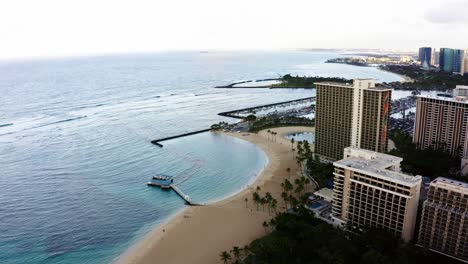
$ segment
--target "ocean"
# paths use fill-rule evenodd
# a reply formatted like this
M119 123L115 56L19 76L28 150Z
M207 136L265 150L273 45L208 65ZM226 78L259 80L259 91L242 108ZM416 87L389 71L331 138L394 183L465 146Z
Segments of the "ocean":
M399 76L373 68L336 64L324 64L325 60L342 55L335 53L290 51L292 52L182 52L54 59L26 61L4 61L0 63L0 263L110 263L149 231L185 207L184 203L174 192L146 186L146 182L155 174L173 175L179 187L197 202L206 203L221 199L239 191L255 179L268 162L266 155L254 145L241 140L210 132L164 142L164 148L153 146L150 140L205 128L220 121L235 122L235 120L216 115L220 112L312 96L315 91L302 89L216 89L215 86L242 80L273 78L287 74L321 76L338 76L346 78L374 78L385 82L401 80Z

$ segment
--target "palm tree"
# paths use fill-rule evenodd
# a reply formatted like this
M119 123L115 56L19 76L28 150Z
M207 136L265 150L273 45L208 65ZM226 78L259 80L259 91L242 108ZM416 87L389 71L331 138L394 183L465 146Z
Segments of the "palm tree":
M247 245L245 245L242 250L244 255L247 256L249 253L249 246Z
M241 250L238 246L234 246L232 250L231 251L234 256L237 262L239 259L241 254Z
M282 192L281 195L282 199L283 198L285 205L286 209L288 207L288 203L289 197L287 193L288 192Z
M291 192L289 191L293 190L293 186L291 182L287 179L285 179L284 182L284 190L287 192Z
M265 204L267 204L267 201L265 197L262 197L260 200L261 205L262 203L262 209L264 212L265 208Z
M295 142L294 138L291 138L292 151L294 151L294 140Z
M270 140L270 136L269 135L271 134L271 130L269 129L267 130L268 136L269 141Z
M260 186L257 186L256 189L258 191L262 190L261 189Z
M289 167L285 170L288 172L288 178L290 178L290 174L291 170Z
M230 260L231 260L231 256L227 251L223 251L220 255L221 259L224 263L225 264Z
M300 195L304 189L304 180L302 180L306 178L303 177L295 180L296 187L294 191L296 193Z
M246 205L246 208L248 208L248 200L247 196L244 200Z
M254 202L256 203L257 207L257 212L259 209L259 204L261 199L260 198L259 194L256 192L255 192L251 195L254 197L252 197Z
M277 200L275 199L274 198L271 202L271 207L273 210L276 215L277 213L277 209L276 211L277 205Z
M273 198L270 192L267 192L265 195L264 200L265 198L265 204L269 205L268 206L268 211L270 215L271 207L271 202L273 199Z
M307 177L305 177L304 180L304 187L308 186L310 183L310 179Z
M265 229L265 233L268 233L268 226L269 226L267 222L265 220L262 224L262 225Z

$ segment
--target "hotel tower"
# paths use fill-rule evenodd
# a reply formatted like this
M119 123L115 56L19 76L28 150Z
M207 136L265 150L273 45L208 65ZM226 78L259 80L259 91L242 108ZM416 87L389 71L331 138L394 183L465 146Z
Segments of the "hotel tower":
M428 193L428 198L424 203L419 232L418 244L436 252L456 258L468 263L468 184L450 179L440 177L431 182Z
M400 172L400 164L402 158L367 150L348 147L344 151L344 159L334 162L334 182L331 220L338 225L350 227L359 230L370 228L383 229L407 241L411 240L414 232L421 186L421 176L409 176Z
M375 87L375 81L367 79L358 79L353 81L353 84L339 83L315 83L316 87L316 139L315 152L322 157L333 160L337 160L343 158L343 149L347 147L353 147L367 149L379 152L387 152L387 129L389 122L389 114L392 89Z
M413 141L419 148L424 149L430 148L437 149L442 149L449 152L453 155L462 158L462 171L466 172L468 168L467 164L468 150L468 135L467 131L468 109L468 86L457 86L453 93L453 97L431 96L419 96L417 99L415 125Z

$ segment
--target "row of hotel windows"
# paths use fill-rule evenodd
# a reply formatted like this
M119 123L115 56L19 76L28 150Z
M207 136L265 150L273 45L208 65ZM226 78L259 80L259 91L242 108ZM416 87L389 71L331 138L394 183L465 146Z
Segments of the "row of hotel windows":
M357 172L353 172L351 176L351 178L361 182L367 183L376 186L389 190L390 190L401 193L407 195L411 194L410 193L409 191L410 187L390 181L375 177L370 175L364 174Z
M449 106L461 108L463 109L468 108L468 104L459 102L442 100L439 99L425 98L420 97L421 102L424 103L430 103L430 105L434 105Z
M386 230L393 232L395 235L396 236L401 236L401 229L399 229L387 226L382 225L378 226L376 224L369 221L364 221L366 222L356 223L351 223L351 225L355 228L360 228L365 226L370 227L375 227L379 228L379 227Z
M385 222L392 223L392 225L401 224L403 224L403 221L405 217L404 213L387 215L382 215L381 213L383 212L378 212L374 209L372 212L364 210L364 209L359 210L359 209L355 210L354 207L350 207L349 213L350 217L361 217L365 219L372 219L373 221L380 222Z
M403 228L403 223L401 222L391 221L388 219L379 219L366 217L355 215L354 216L350 216L349 219L350 223L355 224L370 226L374 225L380 225L387 228L398 230L402 230Z

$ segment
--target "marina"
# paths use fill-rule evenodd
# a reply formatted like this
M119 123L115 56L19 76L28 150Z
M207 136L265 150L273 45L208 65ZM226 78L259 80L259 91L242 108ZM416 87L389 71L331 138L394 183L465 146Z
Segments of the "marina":
M246 113L260 111L265 110L278 106L285 105L289 105L306 103L310 102L311 103L315 102L315 96L313 97L309 97L293 100L276 103L245 108L226 112L222 112L217 115L234 118L241 119L245 118L244 114Z

